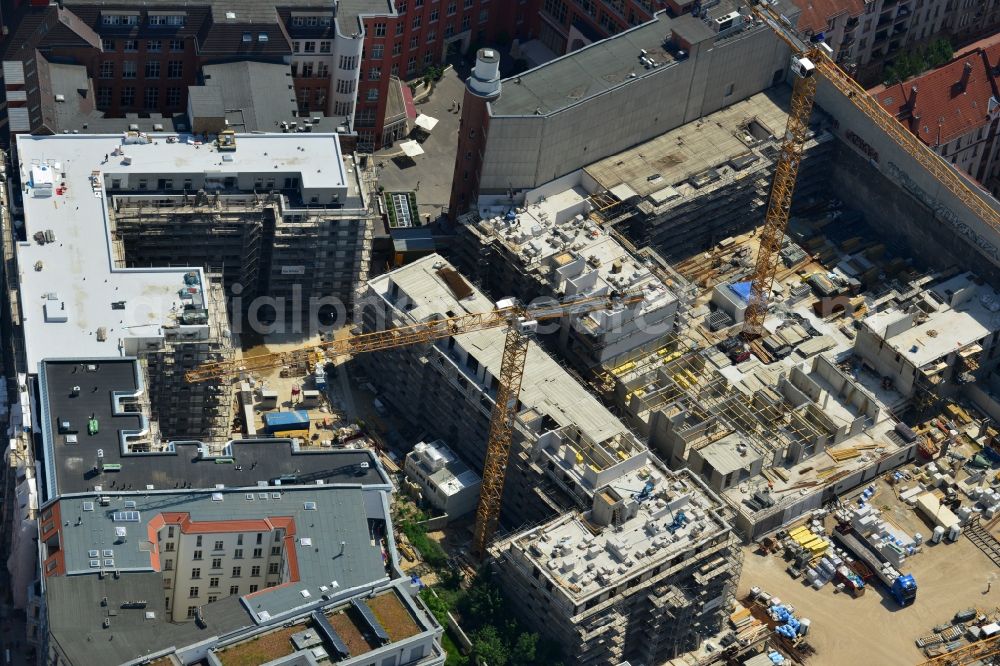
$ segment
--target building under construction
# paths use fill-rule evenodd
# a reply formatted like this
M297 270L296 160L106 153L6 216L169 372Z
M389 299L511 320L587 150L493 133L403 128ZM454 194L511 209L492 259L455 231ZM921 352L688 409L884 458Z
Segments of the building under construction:
M651 457L646 465L598 489L587 509L573 512L495 542L491 549L495 566L509 598L530 625L560 644L569 660L583 665L630 663L659 664L699 646L703 639L721 630L741 568L742 551L730 525L724 504L689 471L670 473Z
M298 333L344 321L351 309L356 288L367 279L370 262L374 215L367 192L372 184L352 155L343 155L336 135L295 134L270 136L241 134L233 151L214 153L217 162L209 172L181 167L143 177L110 180L108 185L113 204L109 212L112 235L116 242L116 267L202 266L220 275L230 296L234 315L280 325L279 332Z

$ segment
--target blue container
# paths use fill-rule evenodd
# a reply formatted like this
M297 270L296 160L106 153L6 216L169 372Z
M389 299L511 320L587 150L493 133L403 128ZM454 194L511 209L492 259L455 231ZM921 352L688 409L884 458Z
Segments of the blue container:
M300 410L284 411L266 413L263 418L265 429L268 433L275 433L293 430L305 430L309 428L310 421L308 412Z

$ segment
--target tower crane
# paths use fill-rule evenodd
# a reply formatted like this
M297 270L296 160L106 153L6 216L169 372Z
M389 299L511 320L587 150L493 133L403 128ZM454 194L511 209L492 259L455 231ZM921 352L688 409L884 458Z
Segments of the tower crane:
M769 295L777 269L782 238L787 228L793 193L805 143L808 136L808 124L816 93L817 78L821 76L843 94L881 130L991 228L1000 232L1000 214L983 201L981 197L951 165L917 138L887 111L832 60L830 48L822 43L806 43L795 33L787 19L779 14L768 0L749 0L749 11L772 29L792 50L792 71L797 77L794 83L789 115L772 185L742 331L744 338L752 340L762 336Z
M531 334L537 329L538 322L592 312L614 306L625 306L644 300L642 292L585 297L550 305L526 308L511 300L503 301L493 310L437 319L353 336L282 352L267 353L203 364L187 372L185 377L190 383L235 377L244 373L278 368L319 359L321 355L336 356L380 351L433 341L467 333L505 327L507 331L498 380L498 387L491 416L480 498L477 510L472 553L481 558L498 525L501 499L511 445L512 432Z

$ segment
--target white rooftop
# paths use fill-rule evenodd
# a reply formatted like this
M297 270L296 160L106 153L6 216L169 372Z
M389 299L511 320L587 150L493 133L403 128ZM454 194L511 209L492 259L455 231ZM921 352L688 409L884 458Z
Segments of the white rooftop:
M480 477L463 462L459 459L457 455L439 439L429 443L419 442L407 456L407 461L413 460L423 467L433 485L446 495L451 496L455 495L467 488L478 487L481 482Z
M562 367L533 341L529 347L520 398L523 407L549 416L560 425L575 424L585 436L599 442L627 431L624 425ZM370 287L389 301L390 281L396 284L400 292L409 298L412 306L406 312L413 322L422 321L433 315L485 312L495 308L495 304L470 284L471 294L459 300L438 274L439 268L452 268L438 254L432 254L368 282ZM494 377L499 377L505 336L504 329L497 328L455 336L456 345L468 352Z
M651 497L640 504L637 513L617 527L596 525L591 513L565 515L537 528L513 538L510 543L516 559L525 560L554 582L554 589L575 602L614 587L645 569L651 568L691 550L694 545L706 539L713 538L728 527L714 512L720 507L718 501L697 484L686 470L669 476L651 464L639 473L621 478L610 487L619 497L633 499L641 494L648 480L655 484Z
M1000 329L1000 294L987 285L975 283L967 272L930 289L938 298L928 298L924 302L936 305L938 309L928 314L925 321L917 323L913 315L895 309L875 314L865 319L865 323L877 334L884 337L890 346L919 368L961 349Z
M182 306L204 291L205 279L201 269L180 267L116 269L109 227L108 198L105 191L116 179L129 194L140 194L138 180L148 178L153 190L157 179L172 175L207 174L219 179L235 175L266 174L283 178L292 173L300 179L304 197L307 191L346 191L347 179L336 134L240 135L237 151L224 154L187 136L150 135L148 143L128 143L123 135L97 135L17 136L27 241L17 245L20 291L28 368L35 369L40 359L58 357L98 358L131 355L138 340L162 338L164 325L175 325ZM35 239L38 233L49 236L42 243Z
M588 217L591 207L588 192L580 181L583 171L578 172L525 193L522 206L512 211L509 204L494 197L482 197L479 202L480 213L485 217L479 224L482 233L495 238L517 257L524 271L539 273L557 291L570 295L579 294L595 295L615 291L645 291L646 299L632 308L638 313L649 313L674 302L677 298L643 263L631 255L623 246ZM596 312L589 315L597 324L602 320L601 314Z

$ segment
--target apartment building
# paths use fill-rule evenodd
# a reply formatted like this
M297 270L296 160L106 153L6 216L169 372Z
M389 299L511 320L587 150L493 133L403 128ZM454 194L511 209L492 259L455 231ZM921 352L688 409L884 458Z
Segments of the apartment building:
M548 639L558 643L568 659L578 664L663 663L701 645L703 640L723 628L741 571L741 549L730 525L724 503L687 470L671 473L651 460L648 465L597 490L588 509L567 514L496 542L490 549L501 582L519 613Z
M654 262L623 247L624 240L601 228L591 216L596 205L584 182L584 172L579 171L541 187L516 194L512 205L510 198L481 196L477 211L461 217L453 252L462 270L497 300L511 295L525 302L544 298L569 300L619 294L642 298L637 301L561 318L556 331L544 326L557 351L583 374L650 343L675 330L681 305L678 296L665 285L660 275L672 280Z
M13 132L56 132L49 103L50 85L63 65L85 66L88 86L59 94L86 97L94 108L111 116L154 113L168 118L186 111L190 86L197 84L202 66L240 59L290 65L299 116L316 112L346 120L367 150L391 142L408 132L402 80L413 79L430 66L439 64L452 52L463 52L473 43L489 43L501 35L514 36L525 22L528 4L477 0L426 1L355 0L324 3L313 0L295 0L280 7L230 2L173 3L159 0L139 8L127 3L34 2L19 8L14 28L4 41L3 61L22 64L24 75L18 95L11 100Z
M873 89L871 94L917 137L943 158L974 178L996 196L1000 194L1000 165L998 161L998 129L1000 118L1000 81L996 68L1000 61L1000 40L993 38L959 55L948 64L902 83Z
M537 344L531 340L521 389L502 509L504 519L513 524L547 519L569 507L588 507L595 489L646 463L649 453L624 425ZM404 421L450 443L454 451L476 474L483 470L490 416L497 389L506 331L499 328L462 334L430 344L421 344L357 357L378 389L382 401ZM436 253L369 281L361 319L363 329L369 331L441 317L490 311L496 304L471 285Z
M516 76L501 80L496 52L481 52L472 76L467 80L449 210L452 220L474 208L480 195L500 195L534 188L754 95L783 80L788 66L789 50L769 29L739 12L739 4L727 0L700 12L698 18L687 13L673 18L661 11L650 20ZM799 11L791 4L780 9L794 20Z
M423 500L446 515L451 520L475 511L478 503L481 485L481 477L473 471L448 447L440 439L433 442L420 442L407 454L404 467L407 478L419 488Z

